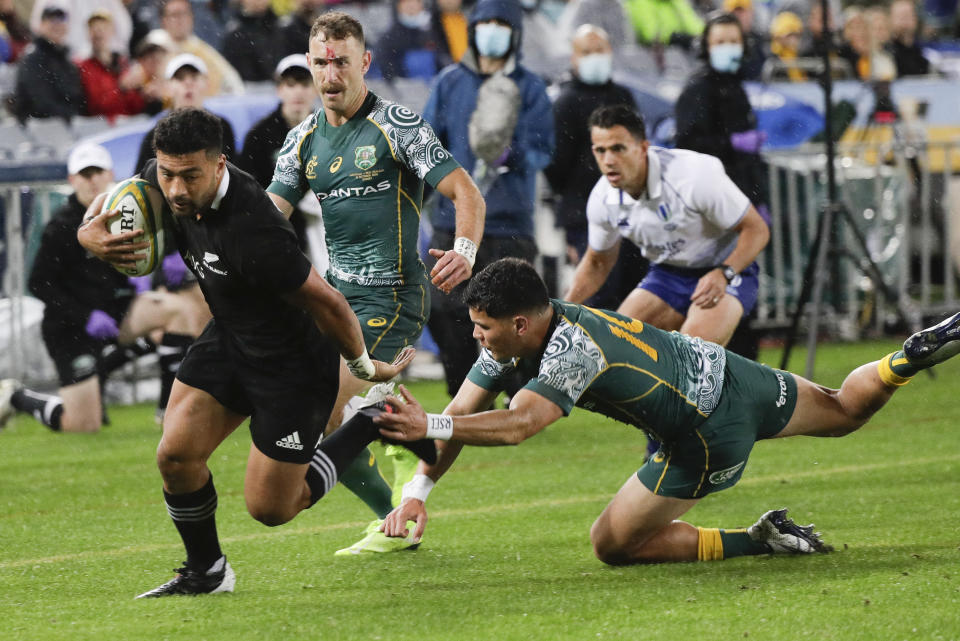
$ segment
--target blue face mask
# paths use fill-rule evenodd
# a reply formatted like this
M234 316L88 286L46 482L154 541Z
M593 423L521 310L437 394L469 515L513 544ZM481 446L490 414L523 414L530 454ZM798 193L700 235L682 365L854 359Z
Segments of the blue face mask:
M579 58L577 66L577 74L581 81L587 84L594 85L601 85L606 83L610 80L612 73L612 54L607 54L598 53L596 54L590 54Z
M735 73L739 70L743 54L743 48L742 44L734 43L724 43L712 46L709 50L709 58L711 67L719 73Z
M482 23L475 26L475 43L479 54L486 57L499 58L504 56L510 48L512 31L510 27L505 26L493 23Z

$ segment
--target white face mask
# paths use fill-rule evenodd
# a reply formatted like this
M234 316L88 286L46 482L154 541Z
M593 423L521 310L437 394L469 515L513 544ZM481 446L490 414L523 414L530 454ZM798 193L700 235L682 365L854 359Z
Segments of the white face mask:
M505 26L493 23L476 24L475 31L475 43L479 54L486 57L497 58L503 57L508 51L510 47L512 31L510 27Z
M724 43L712 46L709 50L710 65L718 72L723 73L735 73L739 70L743 54L743 48L742 44L736 43Z
M431 18L430 13L426 11L423 11L413 16L397 13L397 19L400 24L406 27L414 29L425 29L429 26Z
M580 57L577 64L577 75L582 82L592 85L601 85L606 83L610 80L612 73L612 54L596 53L598 54L591 54Z

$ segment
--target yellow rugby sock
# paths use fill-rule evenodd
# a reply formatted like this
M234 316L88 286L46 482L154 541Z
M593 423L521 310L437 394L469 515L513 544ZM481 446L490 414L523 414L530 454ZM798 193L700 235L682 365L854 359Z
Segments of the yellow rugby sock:
M698 527L698 561L709 561L720 560L724 559L723 544L719 529L715 528L702 528Z
M899 387L907 384L919 370L911 364L909 362L902 351L898 351L887 355L878 361L878 373L880 378L885 384Z

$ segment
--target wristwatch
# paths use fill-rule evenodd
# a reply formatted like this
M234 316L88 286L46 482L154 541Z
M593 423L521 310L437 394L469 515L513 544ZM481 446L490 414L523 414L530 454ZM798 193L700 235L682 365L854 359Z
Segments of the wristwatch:
M734 268L726 264L722 264L718 266L722 271L724 277L729 284L738 276L738 272Z

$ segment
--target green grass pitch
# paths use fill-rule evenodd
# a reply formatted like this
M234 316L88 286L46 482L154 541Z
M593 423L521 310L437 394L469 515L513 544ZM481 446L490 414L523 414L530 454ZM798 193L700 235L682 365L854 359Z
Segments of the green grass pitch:
M149 405L111 408L112 425L96 436L54 435L28 418L19 415L0 436L0 639L128 640L365 639L465 640L640 639L700 640L759 639L959 640L960 632L960 359L939 367L935 379L920 374L864 430L842 439L797 438L758 444L739 486L703 500L686 518L697 526L749 526L764 510L787 506L799 523L814 522L837 552L815 557L749 557L720 562L608 568L593 558L588 537L591 522L641 461L645 442L638 431L580 410L517 448L469 448L429 499L430 521L421 550L382 557L333 558L332 552L355 541L372 515L341 488L287 525L268 529L245 513L241 483L250 436L241 428L210 460L220 495L218 522L224 548L238 575L237 590L233 595L136 601L132 597L169 579L183 557L179 540L165 512L153 458L159 435ZM893 350L894 342L822 346L818 353L818 381L836 387L851 368ZM446 399L439 383L416 383L409 386L431 412L441 410ZM792 366L801 369L804 356L800 350ZM766 361L776 363L780 354L766 351Z

